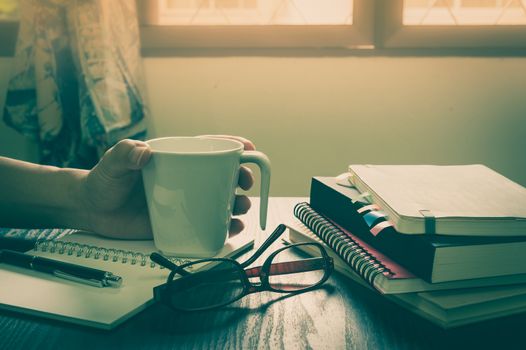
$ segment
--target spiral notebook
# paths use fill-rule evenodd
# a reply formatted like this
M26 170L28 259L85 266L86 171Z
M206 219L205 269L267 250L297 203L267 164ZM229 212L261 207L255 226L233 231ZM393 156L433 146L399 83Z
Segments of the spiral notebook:
M124 278L120 288L99 288L63 279L50 275L0 263L0 280L2 284L0 291L0 309L4 309L104 329L111 329L147 307L153 302L153 287L164 283L169 272L167 269L161 268L149 259L150 253L156 251L152 240L118 240L110 239L86 232L76 232L56 240L39 242L27 253L108 271ZM245 233L229 239L217 257L234 257L251 248L254 240L252 235ZM174 258L176 263L183 263L190 260Z
M521 274L504 276L462 280L437 283L429 283L418 277L387 256L382 253L352 233L312 209L308 203L298 203L294 209L294 214L299 221L289 225L290 240L294 243L321 241L329 247L329 254L336 256L335 263L336 269L354 279L359 275L358 280L371 286L383 294L406 293L455 289L526 283L526 274Z
M450 328L499 317L526 312L526 283L503 286L488 286L484 288L472 288L428 291L409 293L386 294L382 296L396 303L416 314L444 328ZM289 243L299 243L316 242L325 244L321 239L300 222L296 220L289 224ZM349 266L347 262L342 259L326 246L329 254L333 257L336 270L357 283L369 289L373 290L372 286L359 274ZM392 287L391 282L381 281L382 277L377 277L374 282L374 288L385 286L388 291ZM309 250L306 245L298 247L307 254L314 254L315 252ZM401 283L413 284L415 282L408 279Z

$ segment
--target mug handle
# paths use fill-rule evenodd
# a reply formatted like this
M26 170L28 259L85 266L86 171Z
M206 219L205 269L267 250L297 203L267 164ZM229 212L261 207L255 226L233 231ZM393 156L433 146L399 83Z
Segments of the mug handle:
M270 178L271 172L270 161L268 157L263 153L258 151L245 151L241 154L240 163L254 163L259 167L261 175L260 203L260 226L263 231L266 227L269 191L270 187Z

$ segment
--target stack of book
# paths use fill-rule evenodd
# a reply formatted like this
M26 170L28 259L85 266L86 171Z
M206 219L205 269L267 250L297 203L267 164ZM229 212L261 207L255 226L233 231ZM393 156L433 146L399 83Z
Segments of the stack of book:
M483 165L441 166L414 165L410 166L350 165L348 173L335 177L315 177L311 181L310 203L298 203L293 212L297 219L289 228L289 240L295 243L316 241L324 243L335 260L337 270L362 284L374 289L389 299L441 326L447 328L526 311L526 189Z

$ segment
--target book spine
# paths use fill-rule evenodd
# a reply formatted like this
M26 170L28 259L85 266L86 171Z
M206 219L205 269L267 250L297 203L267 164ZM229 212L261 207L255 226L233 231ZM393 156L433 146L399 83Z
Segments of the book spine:
M364 203L356 202L351 198L313 177L311 185L310 204L315 211L327 217L345 229L350 231L372 246L396 261L419 277L432 283L432 277L435 249L430 245L416 237L400 234L392 227L388 225L372 233L376 227L382 227L387 218L375 214L379 212L373 209L357 212L364 207Z
M324 242L340 257L359 275L373 287L377 289L375 285L375 279L379 274L394 275L390 270L354 240L310 207L308 203L303 202L296 205L294 209L294 215L315 234Z

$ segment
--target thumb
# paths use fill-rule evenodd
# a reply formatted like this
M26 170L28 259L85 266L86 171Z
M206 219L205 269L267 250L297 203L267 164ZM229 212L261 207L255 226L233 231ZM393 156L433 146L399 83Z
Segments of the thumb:
M152 153L148 145L144 142L136 140L125 139L119 142L107 151L99 162L96 167L100 169L103 173L109 177L117 178L126 175L131 171L141 169L147 163L150 158Z

